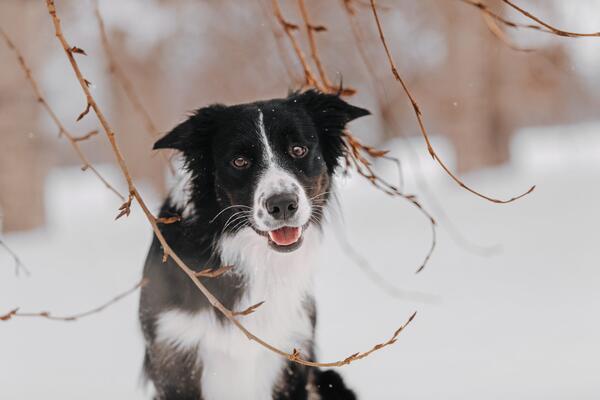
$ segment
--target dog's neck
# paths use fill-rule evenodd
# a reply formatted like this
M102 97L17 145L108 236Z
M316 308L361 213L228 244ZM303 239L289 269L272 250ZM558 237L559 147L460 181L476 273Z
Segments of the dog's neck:
M320 240L318 227L310 226L307 231L302 247L290 253L280 253L270 247L265 237L261 237L250 228L246 228L234 235L223 235L216 244L222 264L235 265L225 276L238 275L239 279L231 279L228 283L239 282L235 288L237 300L231 305L233 311L242 311L255 304L264 302L254 313L243 317L243 324L252 333L276 347L285 351L299 350L303 357L310 359L314 357L313 351L315 308L312 292L312 277L315 265L313 259L316 255ZM235 399L242 398L263 399L271 397L274 389L284 381L285 359L258 346L250 345L246 337L232 325L220 323L212 309L203 309L193 313L171 310L160 315L157 326L157 340L174 346L180 351L197 351L199 361L206 372L200 378L203 395L211 399ZM230 377L236 377L233 385ZM215 293L219 298L224 293Z
M310 226L306 231L303 244L299 249L290 253L281 253L272 249L265 238L258 235L250 228L245 228L233 236L224 235L219 242L219 249L221 262L226 265L234 265L232 272L239 274L243 277L247 290L242 301L241 306L249 306L258 302L271 300L280 302L287 297L285 301L301 303L303 298L312 294L312 279L315 268L315 259L318 254L321 233L318 227Z

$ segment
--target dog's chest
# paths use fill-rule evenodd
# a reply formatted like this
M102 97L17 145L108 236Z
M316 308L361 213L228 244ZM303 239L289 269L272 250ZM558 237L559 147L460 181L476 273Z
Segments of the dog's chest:
M316 231L307 236L301 250L288 254L275 253L266 247L266 242L252 231L247 234L240 233L233 238L223 240L221 244L222 263L235 265L236 273L243 274L246 284L240 288L244 292L234 310L241 311L258 302L265 301L253 314L238 317L242 323L251 333L284 351L292 352L294 348L306 351L312 346L313 328L311 321L311 279ZM223 399L271 399L274 388L281 384L282 374L287 360L250 341L241 331L229 322L220 322L212 309L192 313L176 310L171 310L160 315L157 328L158 339L187 352L195 352L198 363L202 370L200 384L204 400Z

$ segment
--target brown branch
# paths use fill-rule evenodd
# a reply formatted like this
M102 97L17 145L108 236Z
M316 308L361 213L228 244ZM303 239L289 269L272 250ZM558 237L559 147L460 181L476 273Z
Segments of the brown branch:
M421 132L427 146L428 151L431 156L458 185L466 190L479 197L494 203L504 204L512 202L530 193L535 189L535 185L523 193L519 195L506 200L497 199L483 194L475 190L468 186L461 180L448 168L443 160L439 157L431 144L429 136L425 127L423 117L420 109L415 99L402 78L399 73L386 41L376 7L375 0L370 0L372 12L375 19L381 42L386 54L393 76L400 84L404 92L410 100L412 106Z
M0 240L0 247L3 247L8 254L13 258L15 269L15 275L19 277L19 272L22 270L28 276L32 275L25 265L21 260L17 253L12 250L1 238Z
M365 156L377 158L391 157L387 156L387 151L379 150L363 144L346 130L344 135L346 150L346 160L347 166L351 166L362 176L370 182L373 186L389 195L403 198L414 206L427 218L430 223L432 234L431 245L423 261L416 271L417 274L424 269L432 255L437 243L437 233L436 229L437 223L431 214L422 206L414 195L405 194L395 185L391 184L376 174L372 168L371 162Z
M74 138L74 141L78 142L87 140L92 137L98 134L99 133L98 130L93 130L82 136Z
M141 118L145 126L147 131L151 138L157 139L162 133L158 130L149 113L144 106L131 81L118 63L110 44L103 19L100 12L98 0L94 0L94 11L99 27L102 46L108 60L109 72L114 76L136 112ZM160 155L172 174L176 174L174 168L167 153L161 151Z
M483 11L481 15L488 29L493 35L507 46L512 49L516 51L527 52L531 52L535 50L528 48L523 48L518 45L512 41L508 35L502 30L498 24L496 19Z
M343 229L336 229L335 237L343 251L343 254L350 258L354 263L367 277L371 282L391 297L403 300L410 300L423 303L436 304L440 302L439 296L429 294L416 291L406 290L395 285L377 271L371 264L368 258L361 255L349 241Z
M350 96L356 93L355 89L348 87L344 88L340 87L335 87L328 78L324 67L318 52L315 35L316 32L326 31L327 29L321 25L314 25L311 21L306 7L305 0L298 0L299 9L305 26L312 59L316 66L321 80L322 85L328 92L339 93L342 95Z
M92 309L82 312L70 315L60 316L56 316L47 311L37 312L20 312L18 307L8 313L0 317L0 321L6 321L14 317L37 317L57 321L74 321L100 312L123 299L145 285L148 281L146 279L142 279L131 288L119 294L108 301Z
M342 4L345 9L356 47L365 66L375 93L381 110L384 108L384 103L383 99L385 95L385 91L383 87L376 78L376 70L371 60L367 54L364 45L364 35L359 23L356 19L356 12L353 6L353 0L341 0Z
M34 92L37 100L46 111L59 130L59 136L63 136L67 139L82 162L83 164L82 170L89 169L106 187L122 200L126 198L106 180L96 169L82 151L74 135L69 132L64 126L57 115L44 98L37 82L34 78L30 69L21 53L10 38L5 31L0 28L0 34L9 48L14 52L21 68L24 71L26 78ZM72 49L67 49L70 55L72 53Z
M198 277L216 278L222 275L230 270L235 267L232 265L228 265L230 266L223 266L217 269L211 268L205 269L197 272L194 274Z
M171 224L182 221L181 220L181 216L177 215L169 217L162 217L157 219L157 222L161 224Z
M491 10L487 5L482 2L478 0L458 0L464 3L471 5L477 8L483 13L493 18L498 22L502 24L511 28L517 29L519 28L530 29L548 33L553 33L545 28L539 25L529 24L524 24L512 21L507 19Z
M500 0L509 6L526 17L534 21L539 24L545 28L549 31L559 36L570 37L600 37L600 32L588 33L583 33L571 32L559 29L543 21L534 15L523 9L518 6L512 2L508 0Z
M482 13L486 14L502 24L515 29L521 28L535 30L559 36L575 38L574 37L600 37L600 32L592 33L580 33L564 31L554 27L544 22L537 17L507 0L500 0L523 15L537 23L538 24L525 24L512 21L507 19L491 10L486 4L478 0L458 0L464 3L471 5L479 9Z
M285 49L281 39L283 34L282 32L277 30L272 20L268 7L264 4L263 0L258 0L259 5L268 23L274 39L281 63L287 74L290 81L294 83L299 81L299 79L294 72L291 63L288 52Z
M9 311L9 312L3 315L0 315L0 321L6 321L10 320L13 316L15 316L19 309L20 308L16 308Z
M120 206L118 210L119 212L115 218L115 220L116 220L124 216L129 216L131 211L131 206L133 199L133 195L130 191L130 193L126 201Z
M440 203L430 189L420 167L420 163L417 155L408 140L405 132L400 131L400 135L406 142L407 146L414 161L414 166L417 173L417 184L424 193L430 200L433 211L438 214L437 219L441 221L440 225L446 229L453 241L467 251L482 256L488 256L498 251L499 247L498 245L487 246L474 243L468 238L457 228L449 217ZM356 0L341 0L343 6L345 10L357 49L369 76L372 87L378 102L379 109L383 110L387 108L386 93L385 87L377 77L374 66L371 60L367 55L364 44L364 35L360 25L356 18L356 13L353 4ZM383 278L375 276L366 271L369 267L365 267L365 272L374 283L383 282L382 286L388 283ZM358 255L355 257L357 265L365 264L366 260L365 261ZM391 287L383 289L393 296L398 291ZM399 162L398 160L392 157L384 156L392 161ZM401 176L400 166L398 168Z
M324 67L320 59L317 48L316 44L315 33L316 30L314 25L310 22L308 12L306 7L305 0L298 0L298 4L305 27L306 31L311 54L311 56L317 68L321 81L325 87L330 88L333 86L328 78ZM327 30L324 27L323 30Z
M254 304L243 310L238 312L233 312L233 315L236 316L246 316L251 314L262 305L264 304L264 301L261 301L261 302Z
M115 133L92 95L77 62L73 56L68 43L62 31L61 23L56 10L54 0L46 0L46 4L55 29L55 35L60 42L87 100L98 119L110 144L123 176L126 180L131 198L136 200L152 228L157 239L162 246L165 258L170 257L181 270L186 274L214 308L220 312L243 333L250 340L254 341L271 351L303 365L327 367L341 366L365 357L373 352L393 343L400 332L406 325L412 321L414 314L396 332L392 339L382 345L377 345L367 352L356 354L339 361L325 363L313 362L283 351L251 333L235 316L233 312L223 305L199 280L195 271L188 267L184 261L175 253L166 240L158 226L157 220L151 212L137 189L134 183L116 140Z
M370 350L363 352L355 353L346 358L335 365L327 365L330 366L340 366L350 364L350 363L364 358L375 352L393 344L396 342L399 335L414 318L416 316L416 312L414 312L405 323L396 330L390 339L374 346ZM301 359L301 355L300 350L294 349L293 353L287 357L289 360L297 362Z
M283 15L279 4L279 0L272 0L272 5L274 14L289 40L303 69L305 80L305 86L310 87L314 87L326 93L327 89L323 84L322 85L312 71L304 53L298 41L294 35L293 31L297 30L298 26L286 20Z

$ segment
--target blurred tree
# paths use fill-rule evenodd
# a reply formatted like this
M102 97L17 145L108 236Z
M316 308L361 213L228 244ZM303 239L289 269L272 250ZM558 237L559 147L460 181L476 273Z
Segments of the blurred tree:
M388 40L402 73L421 106L430 134L448 135L456 149L458 168L462 172L508 161L510 136L519 128L527 125L567 123L597 116L598 97L570 65L569 54L563 46L573 40L547 36L538 43L539 52L523 53L509 48L490 33L477 9L457 1L426 0L419 2L379 2ZM302 71L288 42L273 17L269 1L242 3L235 1L130 0L126 2L99 1L115 55L161 134L167 131L194 109L213 102L234 103L284 95L288 89L297 89ZM329 80L359 89L353 101L372 110L375 117L360 123L370 126L368 130L354 132L366 142L376 145L402 134L419 134L409 102L390 72L367 3L352 1L362 36L361 47L369 66L362 59L342 2L305 1L313 23L328 27L317 35L317 43ZM6 230L28 229L43 223L43 178L50 165L79 163L69 148L37 125L41 112L10 52L0 45L0 201ZM135 178L150 181L160 194L165 192L165 161L149 152L154 141L115 79L109 73L92 7L72 0L62 0L66 25L72 35L92 56L82 59L85 71L107 103L121 145ZM56 46L47 45L52 30L44 9L38 1L4 0L0 4L0 23L18 41L48 93L60 93L61 104L82 104L78 89L68 90L72 76L55 73L54 56L63 59ZM281 0L285 17L300 27L294 33L309 56L303 23L295 0ZM93 162L114 162L101 137L83 144ZM549 16L555 11L549 2L534 3ZM89 116L76 127L80 129L96 122ZM62 117L69 122L80 110L74 109ZM497 2L490 2L499 13L510 13ZM52 79L43 80L45 67L53 71ZM514 36L520 38L529 34L521 30Z
M34 98L21 70L16 62L14 53L2 44L0 48L0 125L0 226L3 231L26 230L39 227L44 221L44 180L51 156L45 147L47 143L39 128L39 118L42 111ZM35 1L19 2L7 2L2 5L2 16L19 16L19 18L2 18L2 25L5 30L10 32L20 45L26 45L28 54L34 54L33 63L36 67L41 65L43 42L26 40L31 32L35 32L41 16Z

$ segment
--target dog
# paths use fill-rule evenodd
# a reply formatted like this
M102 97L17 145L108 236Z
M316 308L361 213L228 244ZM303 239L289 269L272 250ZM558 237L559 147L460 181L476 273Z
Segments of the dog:
M321 239L324 212L332 196L334 175L346 151L343 134L346 124L371 112L349 104L336 95L309 90L291 93L285 98L228 106L218 104L201 108L155 143L154 149L175 149L182 154L184 176L174 188L160 210L160 217L180 216L180 222L161 225L161 231L172 249L194 270L233 266L229 271L215 278L201 278L204 285L229 309L241 311L258 302L265 301L254 313L238 318L253 334L284 351L300 350L303 358L315 360L314 342L316 311L311 282L315 264L312 260ZM148 282L142 289L139 308L139 316L145 340L144 376L154 385L156 399L233 400L297 400L318 399L352 400L356 398L336 372L300 365L251 342L240 330L210 305L205 297L171 259L163 263L163 250L155 236L143 270Z

